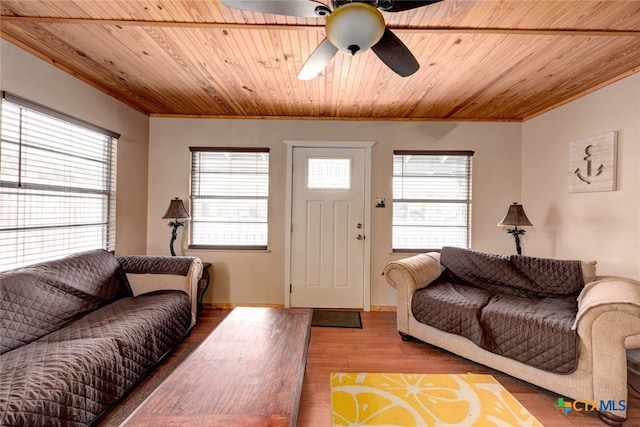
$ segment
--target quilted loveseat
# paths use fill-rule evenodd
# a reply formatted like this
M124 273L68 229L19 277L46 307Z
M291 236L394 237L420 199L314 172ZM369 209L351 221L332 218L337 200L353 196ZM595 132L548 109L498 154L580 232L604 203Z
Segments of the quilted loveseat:
M80 426L93 424L120 399L180 341L195 323L197 285L202 269L201 260L191 257L115 256L110 252L99 250L76 254L65 258L0 273L0 424L16 426Z
M502 256L458 248L444 247L441 251L421 254L389 263L383 271L387 282L397 289L397 327L404 340L418 339L554 392L566 398L594 403L602 420L609 425L621 426L626 418L627 402L627 372L626 349L640 348L640 282L625 278L595 276L595 262L570 261L520 256Z

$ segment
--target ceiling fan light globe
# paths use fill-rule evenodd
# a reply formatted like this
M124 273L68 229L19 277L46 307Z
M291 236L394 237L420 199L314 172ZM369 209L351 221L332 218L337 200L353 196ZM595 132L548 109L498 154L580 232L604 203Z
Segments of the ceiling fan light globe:
M377 43L381 38L385 30L385 23L382 14L374 7L366 3L355 2L346 4L337 8L332 14L328 16L326 24L326 30L327 36L331 43L339 49L352 54L364 52Z

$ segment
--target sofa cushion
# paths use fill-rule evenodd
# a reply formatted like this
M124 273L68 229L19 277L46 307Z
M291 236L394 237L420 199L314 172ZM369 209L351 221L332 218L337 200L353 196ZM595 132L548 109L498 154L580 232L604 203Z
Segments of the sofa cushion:
M577 260L563 260L513 255L510 260L516 268L521 272L532 282L533 286L532 290L549 295L573 295L577 296L585 284L581 262Z
M128 294L128 290L123 281L120 267L114 255L104 250L97 250L73 255L60 259L0 273L1 312L0 325L0 335L2 339L0 345L0 354L28 343L62 327L74 319L82 315Z
M167 351L180 342L188 330L191 322L191 306L188 296L183 291L154 291L135 297L122 298L83 317L43 338L49 342L90 338L112 338L117 341L125 364L130 372L125 373L130 379L135 380L156 364Z
M580 261L571 261L519 256L507 256L485 253L457 247L442 247L440 263L449 270L457 279L489 291L524 297L541 297L557 295L577 295L584 285Z
M577 313L577 303L574 297L559 297L539 299L531 299L502 294L494 296L482 310L480 320L484 334L480 346L489 351L540 369L561 374L567 374L576 370L578 359L578 334L570 328Z
M581 261L581 266L583 278L585 285L592 282L596 280L596 267L597 261L593 260L591 261Z
M4 426L12 425L29 426L62 425L75 426L88 425L106 408L118 399L125 391L124 385L132 385L124 380L124 364L115 339L109 338L98 338L56 342L36 341L6 353L0 356L0 424Z
M92 312L62 328L31 343L0 355L0 412L4 425L88 425L113 404L159 361L168 351L181 341L188 329L191 321L191 307L187 295L181 291L158 291L135 297L124 297Z
M417 321L447 332L465 337L480 346L483 332L479 321L481 309L487 304L493 294L482 289L457 283L449 277L446 272L442 274L439 278L428 286L417 291L413 296L411 304L413 314Z

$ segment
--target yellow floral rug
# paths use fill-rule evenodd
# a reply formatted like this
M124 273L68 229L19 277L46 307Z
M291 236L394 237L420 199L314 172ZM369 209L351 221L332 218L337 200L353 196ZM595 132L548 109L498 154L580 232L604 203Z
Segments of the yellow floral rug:
M457 426L461 427L478 426L497 426L504 427L521 426L534 427L543 425L523 407L507 390L490 375L474 374L391 374L369 373L331 373L331 392L332 422L333 426L400 426L404 427L415 426Z

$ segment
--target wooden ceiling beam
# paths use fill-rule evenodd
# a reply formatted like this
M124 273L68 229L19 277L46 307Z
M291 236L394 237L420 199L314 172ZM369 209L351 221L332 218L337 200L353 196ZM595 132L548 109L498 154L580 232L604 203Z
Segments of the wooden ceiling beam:
M232 29L249 30L302 30L315 31L325 29L324 25L296 24L254 24L238 23L204 22L155 21L143 20L99 19L49 17L17 16L1 15L0 20L7 23L69 24L126 26L149 27L194 28ZM640 36L640 30L573 29L515 28L480 27L439 27L435 26L415 27L396 27L388 24L389 29L399 33L484 34L540 35L579 36L636 37Z

